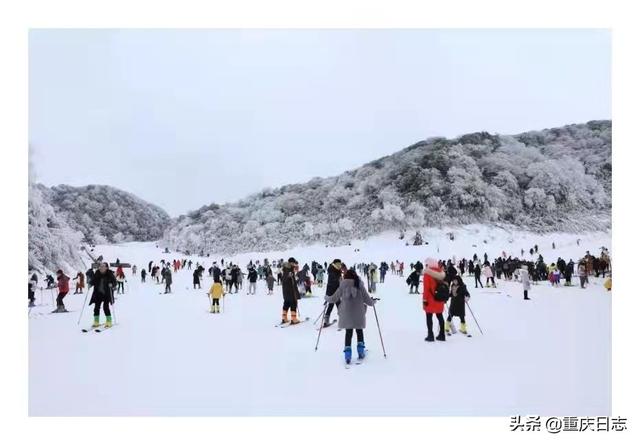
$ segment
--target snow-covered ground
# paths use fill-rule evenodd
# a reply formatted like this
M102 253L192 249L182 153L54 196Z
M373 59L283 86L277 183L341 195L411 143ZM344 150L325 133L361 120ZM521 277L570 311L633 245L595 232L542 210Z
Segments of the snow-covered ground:
M312 321L285 329L273 327L279 322L282 300L280 287L269 297L263 280L256 295L231 294L224 301L224 314L209 314L206 292L212 280L206 273L201 290L191 290L192 273L186 269L174 274L173 294L161 294L163 287L129 275L127 293L119 297L114 307L117 326L103 333L80 333L80 328L91 324L91 308L86 308L80 326L76 325L85 296L71 294L65 299L69 314L49 314L50 305L33 308L29 325L29 414L38 416L127 415L401 415L611 415L611 295L602 287L602 279L591 279L587 290L576 287L551 288L547 282L533 287L530 301L523 301L521 284L499 280L497 289L474 289L472 278L465 278L471 292L470 305L485 335L480 333L470 313L466 318L473 338L454 335L445 342L425 343L425 318L418 295L409 295L404 279L388 273L386 282L378 285L378 314L388 358L383 356L373 311L368 311L365 339L369 352L365 365L344 369L342 355L344 333L333 327L323 330L318 351L313 351L318 333L312 323L322 311L322 298L303 299L300 304L301 315ZM423 232L429 246L406 246L393 233L339 247L307 246L280 252L245 254L226 259L245 267L249 260L296 257L300 262L343 260L350 265L357 261L404 260L406 264L431 256L440 258L482 256L486 251L492 259L504 251L515 256L537 244L548 263L560 256L576 260L588 250L597 255L601 246L610 247L610 233L547 235L517 234L479 226L456 230L454 242L445 235L449 230ZM129 243L115 246L98 246L94 251L110 261L132 262L145 269L150 260L184 258L178 254L165 254L153 243ZM209 267L215 258L191 257ZM37 303L50 304L51 297L45 292ZM317 296L325 290L313 288Z

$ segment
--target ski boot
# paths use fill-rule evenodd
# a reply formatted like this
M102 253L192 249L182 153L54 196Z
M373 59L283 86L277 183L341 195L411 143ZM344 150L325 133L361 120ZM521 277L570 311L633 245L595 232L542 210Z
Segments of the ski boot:
M34 302L35 301L29 301L28 307L31 308L36 306Z
M330 322L330 315L325 315L323 324L323 328L325 328L329 327L331 323Z
M94 321L91 327L94 328L98 328L100 325L99 320L99 316L94 316Z
M106 320L104 327L107 328L111 328L112 326L112 317L107 315Z
M288 317L288 311L283 311L282 314L281 324L287 324L289 322Z
M437 335L436 340L441 341L446 341L446 336L444 330L441 326L438 336Z
M358 342L357 347L358 358L359 360L363 360L364 359L366 354L365 351L365 346L364 342Z
M351 364L352 352L351 346L346 346L343 352L344 352L345 360L346 364Z
M425 341L429 342L433 342L434 340L434 338L433 331L429 331L428 334L428 335L425 339Z
M446 333L449 334L451 333L451 322L447 321L445 321L445 328L444 328Z
M460 326L460 331L461 333L466 335L468 334L466 326L466 323L461 323Z

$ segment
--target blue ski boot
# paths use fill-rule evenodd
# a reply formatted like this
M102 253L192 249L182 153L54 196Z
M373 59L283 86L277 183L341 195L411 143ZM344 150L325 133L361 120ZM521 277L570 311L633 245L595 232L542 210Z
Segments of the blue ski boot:
M345 360L346 364L351 364L352 352L351 346L346 346L344 350Z
M365 357L365 347L364 342L358 342L357 346L358 358L359 360L363 360Z

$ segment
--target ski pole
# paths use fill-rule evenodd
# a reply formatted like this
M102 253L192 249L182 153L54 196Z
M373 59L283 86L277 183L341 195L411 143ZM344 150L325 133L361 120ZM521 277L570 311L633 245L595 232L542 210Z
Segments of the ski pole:
M386 353L382 336L378 318L376 309L374 304L374 306L373 307L377 325L381 342L382 347L384 356L386 360ZM378 299L377 299L375 300L380 300Z
M318 320L320 320L321 316L322 318L324 314L326 309L326 300L324 304L323 310L313 323L314 325L317 324Z
M481 333L483 336L483 333L481 329L473 312L471 309L470 304L469 306L468 302L465 302L470 312L471 313L473 318Z
M113 315L113 324L116 325L117 323L116 312L114 307L115 303L115 299L113 293L113 289L114 288L110 287L111 295L111 299L112 303L111 308Z
M79 325L81 320L86 303L89 292L87 291L81 311L77 324ZM92 291L93 293L93 289L92 287Z
M317 351L320 337L323 327L324 323L323 322L320 326L320 327L316 343L315 347L315 351ZM323 318L327 307L325 303L325 305L323 309L323 313L321 315Z

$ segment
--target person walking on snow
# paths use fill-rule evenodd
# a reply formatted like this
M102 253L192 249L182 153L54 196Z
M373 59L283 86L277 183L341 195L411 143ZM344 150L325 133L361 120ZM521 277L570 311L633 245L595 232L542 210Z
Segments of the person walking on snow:
M531 288L529 277L529 272L527 266L523 264L521 269L520 272L523 288L524 296L524 300L531 300L528 296L528 292Z
M475 284L475 288L477 288L479 283L481 289L483 286L481 279L481 274L482 272L479 264L476 263L474 270Z
M266 278L265 278L267 285L268 291L268 295L274 294L273 293L275 279L273 276L272 269L268 267L266 274Z
M366 307L374 305L376 301L368 294L364 285L354 270L350 269L345 274L336 291L331 295L325 296L325 301L329 304L338 304L339 328L345 329L344 357L347 364L350 364L352 356L352 350L351 346L354 328L356 330L358 359L362 360L365 356L364 330L366 326Z
M258 277L258 273L254 267L250 267L248 270L248 274L247 277L249 281L249 285L247 293L247 295L255 295L256 289L256 285Z
M144 283L146 279L146 274L147 274L145 269L142 269L141 272L141 282Z
M115 274L117 282L117 293L120 294L124 294L124 289L125 275L122 266L118 266L118 267Z
M200 278L201 280L201 273L199 269L195 269L193 273L193 288L196 289L196 285L198 289L201 289Z
M163 275L165 286L165 294L171 293L172 275L171 268L167 266Z
M492 285L493 289L494 288L496 287L494 277L493 271L489 263L487 262L486 262L482 270L482 272L486 278L486 287L489 287L489 281L491 281Z
M444 301L440 301L436 299L436 293L439 283L443 283L446 275L442 266L434 259L427 259L427 267L424 272L423 281L423 309L426 315L428 334L424 341L430 342L434 342L433 327L433 315L435 314L439 323L439 333L435 340L445 341L444 318L442 314L444 310Z
M100 307L102 306L106 317L105 328L110 328L112 324L110 305L114 304L113 289L116 285L116 278L113 272L108 267L108 263L102 262L90 281L93 288L92 296L89 305L94 304L94 321L91 327L96 328L100 326Z
M79 271L74 279L75 282L76 280L76 288L74 292L74 294L82 294L85 286L85 275L80 271Z

